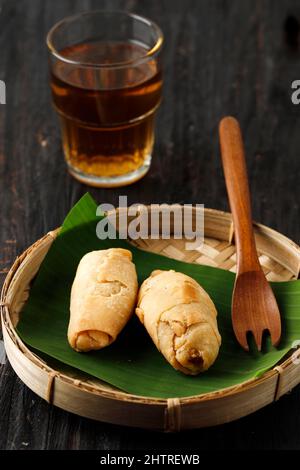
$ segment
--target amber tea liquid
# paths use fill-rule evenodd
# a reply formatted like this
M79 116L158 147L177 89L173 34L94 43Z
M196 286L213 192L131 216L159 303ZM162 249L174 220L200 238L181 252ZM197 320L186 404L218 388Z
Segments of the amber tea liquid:
M66 159L72 174L79 179L84 180L84 174L102 178L105 186L105 177L109 184L110 178L120 177L132 173L132 182L144 175L150 163L154 137L154 116L161 99L161 73L154 57L146 62L142 60L139 64L134 61L145 56L148 50L138 43L111 43L91 42L93 43L78 44L60 51L61 55L74 62L74 64L58 62L52 70L51 85L55 108L60 116L62 126L63 146ZM145 166L145 172L135 177L134 172ZM90 65L76 66L76 62ZM109 67L114 64L114 71ZM121 185L123 178L118 178ZM101 67L94 66L101 63ZM118 62L120 67L115 67Z

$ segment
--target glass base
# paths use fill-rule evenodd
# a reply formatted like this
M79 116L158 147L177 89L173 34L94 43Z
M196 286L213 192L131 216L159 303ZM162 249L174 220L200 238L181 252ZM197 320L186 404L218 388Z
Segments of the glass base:
M151 160L151 154L145 161L143 165L136 170L119 176L105 177L96 176L82 171L74 167L68 162L67 162L69 173L77 180L87 185L95 187L104 188L109 188L120 187L132 184L144 177L150 168Z

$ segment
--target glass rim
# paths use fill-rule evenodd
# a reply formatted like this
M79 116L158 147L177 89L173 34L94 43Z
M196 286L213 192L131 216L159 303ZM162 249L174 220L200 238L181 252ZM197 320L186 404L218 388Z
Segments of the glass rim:
M159 26L153 21L143 16L130 12L119 10L109 10L97 9L99 10L86 11L65 17L54 24L49 31L46 38L46 42L49 52L58 59L66 63L83 67L98 68L125 68L132 65L137 65L146 61L153 57L161 50L164 40L164 36ZM141 22L152 28L157 33L157 38L154 46L138 58L131 60L109 64L105 63L93 63L70 59L61 54L53 44L53 37L56 31L65 23L77 20L84 16L92 16L96 14L108 14L112 15L119 14L126 16L128 18L132 18Z

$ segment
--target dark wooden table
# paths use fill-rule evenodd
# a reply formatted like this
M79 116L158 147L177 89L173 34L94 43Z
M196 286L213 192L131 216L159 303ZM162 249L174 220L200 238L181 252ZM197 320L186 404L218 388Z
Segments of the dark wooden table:
M151 170L147 177L133 186L119 190L90 190L97 201L117 204L119 194L127 194L129 203L174 202L204 203L208 207L226 210L228 206L220 161L217 133L218 120L228 112L239 117L244 132L253 200L253 218L282 232L296 241L300 240L299 186L300 108L291 103L291 81L300 78L300 0L102 0L0 0L0 79L7 83L7 105L0 105L0 192L1 196L0 265L2 279L16 256L47 231L59 225L70 208L88 189L68 176L63 159L58 124L51 106L47 70L46 31L60 18L82 10L100 8L122 8L149 16L160 24L165 34L165 79L164 100L159 114L155 154ZM300 449L300 387L276 403L248 417L224 426L173 435L164 435L125 428L87 420L52 407L34 394L17 377L8 363L0 367L0 449L198 449Z

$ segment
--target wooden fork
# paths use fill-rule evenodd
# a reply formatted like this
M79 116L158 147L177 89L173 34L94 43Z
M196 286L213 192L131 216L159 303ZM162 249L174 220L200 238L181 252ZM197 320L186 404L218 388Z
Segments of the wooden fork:
M237 271L232 300L232 322L235 335L238 342L245 350L249 351L247 336L249 332L253 334L258 350L261 351L262 338L265 331L270 332L272 344L276 347L280 341L281 333L281 322L279 309L273 292L261 268L256 249L252 223L250 196L242 137L239 124L234 117L224 117L220 123L219 132L223 167L234 227L234 232L237 254Z

